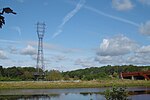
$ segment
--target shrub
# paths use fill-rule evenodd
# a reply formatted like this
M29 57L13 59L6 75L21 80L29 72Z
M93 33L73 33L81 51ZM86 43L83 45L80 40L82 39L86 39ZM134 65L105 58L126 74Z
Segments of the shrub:
M129 100L128 97L128 91L127 93L126 88L112 87L111 89L107 89L105 92L105 96L106 100Z

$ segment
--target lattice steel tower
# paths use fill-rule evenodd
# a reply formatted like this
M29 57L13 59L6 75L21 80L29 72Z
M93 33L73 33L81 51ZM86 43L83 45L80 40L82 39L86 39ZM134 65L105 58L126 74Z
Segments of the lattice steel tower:
M39 23L38 21L37 25L37 29L38 41L38 47L37 60L37 66L36 64L37 71L37 75L40 75L45 73L41 73L40 70L41 68L44 72L45 67L44 69L44 61L43 48L43 39L45 32L45 23Z

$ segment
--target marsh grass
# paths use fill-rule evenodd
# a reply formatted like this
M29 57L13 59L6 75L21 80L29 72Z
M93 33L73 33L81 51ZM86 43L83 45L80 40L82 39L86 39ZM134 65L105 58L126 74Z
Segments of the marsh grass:
M115 85L115 86L126 87L143 86L145 86L150 87L150 81L142 80L101 80L97 81L86 81L72 82L74 81L67 82L55 81L57 82L45 81L13 81L9 82L3 81L0 82L0 89L52 89L69 88L94 88L107 87L111 87Z

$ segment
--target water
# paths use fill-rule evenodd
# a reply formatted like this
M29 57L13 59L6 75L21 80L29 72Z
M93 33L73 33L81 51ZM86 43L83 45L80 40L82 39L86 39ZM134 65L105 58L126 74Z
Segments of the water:
M106 90L106 88L77 88L75 89L25 89L7 90L0 90L0 100L105 100L105 96L99 93L102 92ZM132 100L150 100L150 88L142 87L135 87L134 88L130 88L126 89L131 92L129 93L132 94L128 97Z

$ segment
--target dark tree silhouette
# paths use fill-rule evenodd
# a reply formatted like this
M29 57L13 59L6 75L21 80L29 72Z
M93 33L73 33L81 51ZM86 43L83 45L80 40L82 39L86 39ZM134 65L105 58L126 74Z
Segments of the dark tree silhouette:
M0 11L0 27L1 29L4 24L5 24L5 20L3 16L1 16L5 13L10 14L8 13L16 14L16 12L14 12L11 8L7 7L5 9L4 7L1 13Z
M6 23L5 22L4 17L0 15L0 28L2 28L2 25Z
M14 11L10 8L8 7L4 8L3 9L3 10L1 14L7 13L10 14L8 13L16 14L16 12L12 12Z

